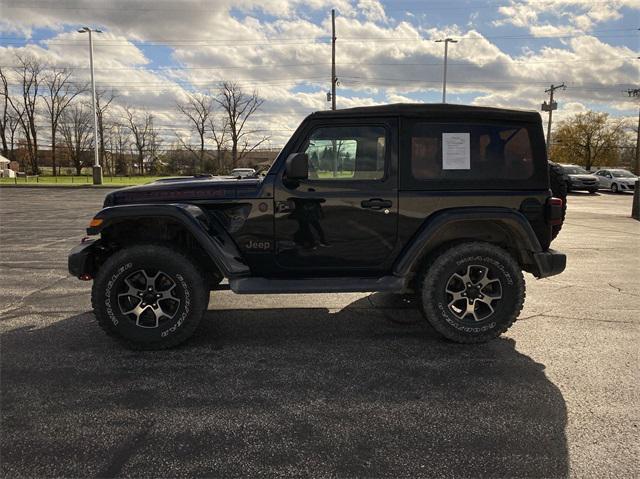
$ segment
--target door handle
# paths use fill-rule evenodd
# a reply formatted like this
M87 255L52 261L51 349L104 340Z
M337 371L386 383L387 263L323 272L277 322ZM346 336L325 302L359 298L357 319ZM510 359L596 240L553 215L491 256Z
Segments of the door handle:
M392 201L388 200L385 200L377 198L372 198L374 199L364 200L360 203L362 208L367 208L377 210L385 208L390 208L392 205Z

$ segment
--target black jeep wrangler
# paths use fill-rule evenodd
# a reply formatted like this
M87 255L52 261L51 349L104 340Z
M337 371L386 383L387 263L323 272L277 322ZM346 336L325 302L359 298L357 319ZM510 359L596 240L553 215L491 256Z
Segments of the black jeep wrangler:
M524 270L541 279L564 271L566 256L548 248L563 219L563 201L552 196L541 118L534 112L452 105L400 104L318 112L306 117L264 177L249 179L198 177L161 181L108 193L103 208L91 221L87 234L100 237L84 241L69 254L69 272L82 279L93 279L92 302L98 322L104 330L135 349L160 349L177 345L193 334L208 304L210 291L227 277L231 291L240 294L285 293L370 292L381 291L416 294L426 319L447 339L464 343L484 342L505 332L519 315L525 298Z

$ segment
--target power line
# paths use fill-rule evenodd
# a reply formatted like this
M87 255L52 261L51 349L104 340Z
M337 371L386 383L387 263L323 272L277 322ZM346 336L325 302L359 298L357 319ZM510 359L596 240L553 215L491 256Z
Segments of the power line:
M331 37L320 37L269 38L242 40L226 39L214 40L210 39L196 40L137 40L115 39L103 39L95 42L96 46L105 47L134 45L141 46L164 46L168 45L179 46L233 46L231 47L282 45L331 45ZM611 35L596 35L599 31L592 31L558 35L494 35L473 37L457 36L450 37L458 41L467 42L503 39L512 40L567 39L583 37L606 38L638 38L638 35L615 34ZM412 37L345 37L340 39L341 43L384 43L407 42L432 42L432 38L410 36ZM29 39L21 39L17 41L2 41L7 45L22 45L30 43L43 43L47 45L62 45L81 46L80 40L72 39L57 39L50 40L42 39L34 42ZM615 32L620 31L637 32L637 29L609 29L601 32L611 31Z
M102 11L122 11L149 12L153 11L164 12L184 12L185 8L164 8L158 6L158 2L154 2L154 6L150 7L140 7L136 8L126 7L88 6L63 6L56 2L41 2L16 5L4 5L4 8L13 9L37 9L60 10L79 10ZM439 6L433 7L438 3L432 3L430 8L421 6L421 11L445 11L462 9L467 10L471 8L476 9L484 9L497 10L501 8L508 7L529 6L528 2L497 3L492 6L488 5L483 1L484 5L477 5L472 7L468 5L462 6L451 6L451 2L443 2ZM586 5L567 4L567 7L581 8L586 9L599 4L610 5L610 2L603 1L599 2L590 2ZM563 5L558 5L557 1L550 0L546 2L542 1L535 2L541 5L545 5L553 6L562 10ZM202 12L211 13L211 8L197 8L191 7L188 12ZM385 9L386 12L397 11L405 11L403 10L391 10ZM252 11L248 7L246 11Z
M321 66L331 65L331 62L312 62L308 63L264 64L251 64L227 66L195 66L191 67L179 65L171 66L148 67L144 65L139 66L121 67L101 67L99 71L137 71L142 72L151 71L155 72L164 71L219 70L253 69L256 68L287 68ZM373 63L365 62L336 62L336 65L363 66L414 66L418 67L429 66L443 66L443 62L410 63L400 62L377 62ZM578 60L553 60L549 61L513 60L509 60L507 64L557 64L580 63L602 63L602 59L582 59ZM89 67L70 65L45 64L41 66L43 70L56 69L66 69L72 71L78 71L89 70ZM448 67L482 67L487 65L470 62L448 62ZM636 56L623 56L619 57L608 57L608 60L619 60L636 59ZM19 65L0 65L0 68L9 68L7 69L19 68Z

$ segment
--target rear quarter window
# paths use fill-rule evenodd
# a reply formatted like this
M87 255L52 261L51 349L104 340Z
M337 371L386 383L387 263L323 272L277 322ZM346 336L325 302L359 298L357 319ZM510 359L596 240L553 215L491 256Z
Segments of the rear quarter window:
M404 131L403 163L405 166L403 176L409 184L420 185L430 184L431 189L464 188L524 188L545 187L546 162L535 147L529 125L490 123L439 123L412 121ZM457 142L452 150L452 141ZM544 175L538 170L545 169Z

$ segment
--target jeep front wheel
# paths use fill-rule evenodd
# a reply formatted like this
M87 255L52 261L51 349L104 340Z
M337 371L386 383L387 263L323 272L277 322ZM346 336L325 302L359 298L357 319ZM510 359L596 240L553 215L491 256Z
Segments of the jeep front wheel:
M520 267L508 252L497 246L487 243L471 242L451 247L438 257L423 275L421 297L422 311L429 323L440 333L449 340L462 343L478 343L490 340L505 332L515 321L523 306L525 295L525 283Z
M204 288L205 282L195 265L184 255L169 248L158 245L137 245L118 251L103 264L94 282L92 292L92 303L97 321L105 331L133 349L164 349L177 345L191 336L199 324L208 302L208 290Z

